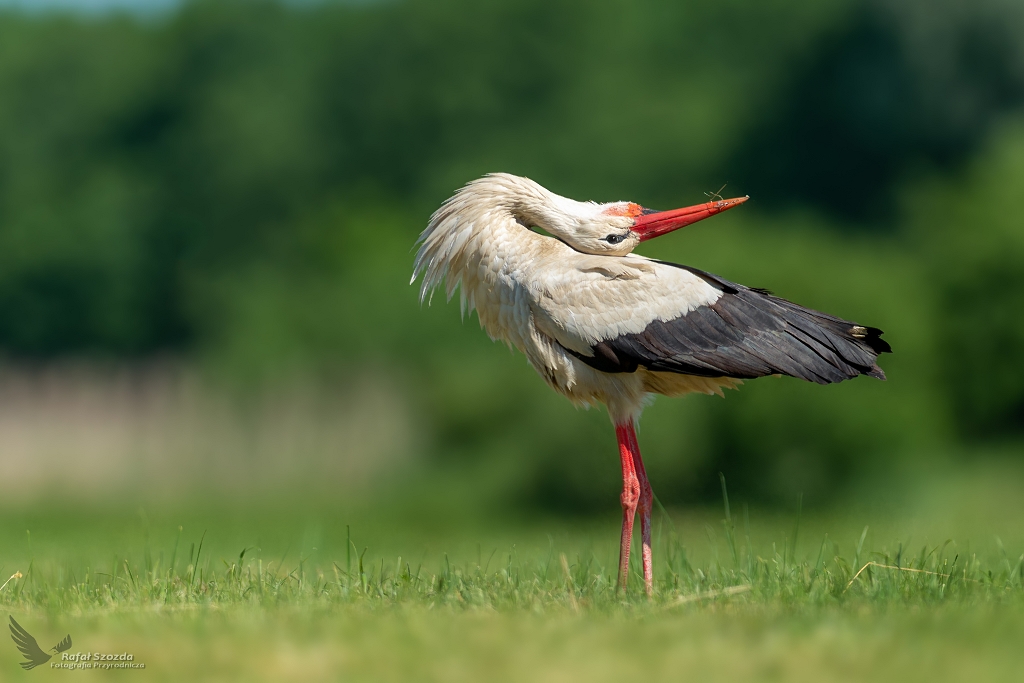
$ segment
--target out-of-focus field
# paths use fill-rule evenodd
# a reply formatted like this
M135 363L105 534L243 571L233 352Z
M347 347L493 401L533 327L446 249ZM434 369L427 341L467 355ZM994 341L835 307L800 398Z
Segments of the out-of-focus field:
M112 618L78 617L61 619L62 628L87 635L91 647L133 651L147 670L122 674L124 679L300 681L321 680L414 681L612 681L634 676L666 681L694 675L709 681L906 681L1019 680L1021 660L1019 641L1024 625L1016 607L946 607L928 614L902 607L796 610L788 605L734 600L703 607L639 608L614 614L575 614L565 609L539 615L533 612L495 613L484 609L432 610L420 606L387 608L379 613L347 609L308 609L197 611L169 615L130 611ZM109 672L69 671L74 680L103 680ZM3 654L6 670L16 670L11 653Z
M269 502L227 500L191 505L110 501L86 506L53 500L9 507L0 521L0 563L4 575L23 573L0 590L0 604L45 645L71 633L75 651L130 652L147 670L136 675L157 680L618 680L641 672L656 679L698 675L702 680L1017 680L1024 658L1018 645L1024 633L1024 520L1011 514L1024 492L1024 472L989 456L971 470L922 474L913 485L837 502L826 511L781 513L750 510L733 500L728 523L723 509L684 509L655 515L656 593L650 601L639 593L636 578L626 596L615 592L613 581L618 523L614 508L599 518L568 520L488 515L470 499L456 509L430 505L430 487L385 495L373 506L348 496ZM13 678L19 655L12 645L0 647L0 669ZM111 672L77 671L81 681L109 676Z

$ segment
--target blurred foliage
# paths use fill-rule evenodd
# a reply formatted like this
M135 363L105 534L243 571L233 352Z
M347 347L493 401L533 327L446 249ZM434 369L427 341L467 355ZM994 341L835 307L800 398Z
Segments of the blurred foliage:
M747 495L818 500L857 477L889 474L901 463L941 455L947 438L1003 438L1024 433L1024 221L1022 217L1024 85L1024 8L1016 1L830 0L647 2L563 0L431 1L289 5L228 0L190 3L162 20L0 13L0 350L14 361L76 356L135 359L168 352L193 357L232 381L266 381L300 372L344 382L354 368L398 377L424 430L423 448L438 466L493 479L498 494L574 511L600 505L619 487L607 420L596 412L577 416L528 371L524 360L496 348L452 306L419 307L409 281L412 243L430 213L457 185L491 170L526 174L565 195L608 201L627 198L660 208L692 203L723 183L756 199L743 209L647 249L884 329L897 354L883 359L889 383L862 381L826 388L768 378L721 399L662 401L649 410L641 435L662 500L716 496L719 470Z
M928 276L934 287L937 311L936 332L944 389L951 398L959 423L966 434L979 439L1024 432L1024 321L1020 314L1024 309L1024 194L1020 190L1024 174L1024 127L1016 123L1007 126L969 167L953 179L925 182L911 200L915 238L922 246L930 268Z

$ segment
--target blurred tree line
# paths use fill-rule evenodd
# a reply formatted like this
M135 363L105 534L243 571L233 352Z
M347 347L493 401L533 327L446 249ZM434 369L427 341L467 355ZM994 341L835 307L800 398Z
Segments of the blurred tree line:
M294 5L226 0L188 3L164 20L0 13L0 350L13 363L68 357L134 359L169 353L195 358L223 376L248 383L302 373L341 380L357 371L398 377L423 425L425 452L441 467L492 473L506 495L577 509L603 505L617 478L605 417L592 411L573 420L567 404L449 307L420 308L409 282L413 242L432 210L463 182L495 169L527 175L567 196L605 201L627 198L663 208L693 203L728 180L730 191L754 196L747 207L648 250L886 330L897 354L882 360L891 380L821 388L764 379L722 399L663 400L648 411L643 435L663 500L715 494L719 469L748 495L824 497L855 477L883 475L901 462L938 457L956 443L1024 437L1024 66L1024 5L1014 0L785 0L781 1L447 0Z

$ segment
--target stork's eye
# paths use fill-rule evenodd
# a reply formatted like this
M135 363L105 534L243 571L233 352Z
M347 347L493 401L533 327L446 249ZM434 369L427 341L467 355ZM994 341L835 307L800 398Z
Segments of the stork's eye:
M622 234L610 234L603 239L611 244L615 245L621 243L625 239L626 235Z

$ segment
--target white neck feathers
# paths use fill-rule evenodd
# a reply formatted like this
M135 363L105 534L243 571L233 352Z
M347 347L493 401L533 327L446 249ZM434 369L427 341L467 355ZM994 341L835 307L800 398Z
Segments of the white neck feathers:
M556 195L529 179L508 174L497 173L472 181L458 191L433 214L427 227L418 238L419 249L415 261L412 282L422 275L420 294L421 301L444 280L447 299L451 298L469 269L475 269L483 259L493 258L498 255L490 253L503 240L495 239L498 232L528 230L531 226L548 227L564 225L576 216L599 210L599 204L578 202ZM501 254L505 259L513 254Z

